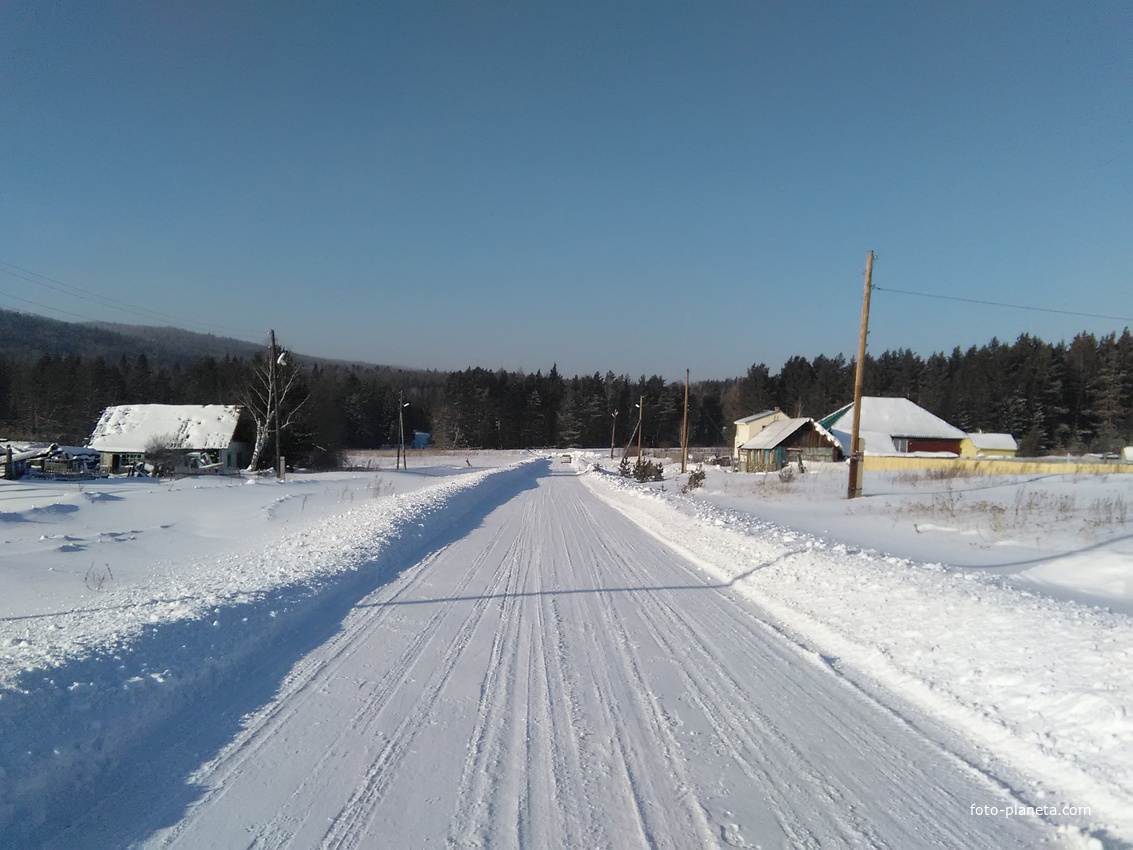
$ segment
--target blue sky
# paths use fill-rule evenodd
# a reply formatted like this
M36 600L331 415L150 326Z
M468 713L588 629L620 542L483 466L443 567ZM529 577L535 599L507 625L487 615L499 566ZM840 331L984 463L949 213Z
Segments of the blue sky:
M990 307L885 292L885 287L1120 317L1133 316L1133 5L1126 3L495 2L43 3L0 4L0 264L0 306L53 316L178 326L259 341L273 326L283 343L301 353L427 368L559 369L567 375L600 371L715 379L742 374L752 363L856 352L865 256L876 250L870 350L909 347L922 354L1032 333L1050 341L1119 330L1132 322ZM12 266L50 278L52 290ZM68 297L71 287L100 297Z

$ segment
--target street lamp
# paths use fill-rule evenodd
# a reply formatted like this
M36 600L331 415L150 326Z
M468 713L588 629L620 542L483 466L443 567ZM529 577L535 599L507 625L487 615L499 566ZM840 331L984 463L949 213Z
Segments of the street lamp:
M286 473L285 461L281 454L280 417L280 408L282 396L279 386L278 368L287 367L287 351L276 346L275 330L271 328L269 342L268 383L266 419L273 420L275 437L277 480L284 480Z
M618 410L615 409L612 414L613 420L610 455L611 461L614 457L616 436L616 421L618 414Z
M399 448L397 464L398 469L403 468L407 469L407 460L405 456L404 431L404 420L403 413L404 409L409 404L403 401L403 391L399 395Z
M639 403L635 405L639 410L638 437L638 451L637 455L639 464L641 462L642 454L642 433L644 396L641 395Z

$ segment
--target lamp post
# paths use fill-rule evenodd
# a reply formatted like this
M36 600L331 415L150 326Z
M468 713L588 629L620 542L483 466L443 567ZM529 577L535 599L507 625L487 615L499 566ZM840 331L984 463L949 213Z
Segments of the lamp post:
M403 401L403 392L399 392L399 446L397 466L398 469L404 468L407 469L407 460L405 456L404 429L404 418L403 414L404 408L409 405Z
M613 422L611 437L611 443L610 456L611 460L614 459L616 436L616 421L618 414L618 410L615 409L612 414Z
M689 397L689 388L690 370L686 368L686 377L684 401L684 411L681 434L682 451L681 456L681 472L683 475L686 471L688 452L688 419Z
M270 330L269 363L268 410L274 421L277 479L281 481L285 479L286 471L285 460L281 454L281 436L280 417L281 393L279 385L278 367L287 367L287 351L277 347L274 329Z
M636 405L639 410L638 437L638 450L637 455L639 464L641 462L642 454L642 442L643 408L644 396L641 394L639 403Z

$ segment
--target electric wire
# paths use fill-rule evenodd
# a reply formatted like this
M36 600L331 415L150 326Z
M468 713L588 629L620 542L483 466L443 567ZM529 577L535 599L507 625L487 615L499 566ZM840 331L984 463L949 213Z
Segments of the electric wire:
M76 313L59 308L52 307L18 296L16 296L6 292L0 291L0 295L13 300L18 301L56 313L61 313L84 320L91 321L96 321L88 316Z
M1094 313L1071 311L1066 310L975 299L958 296L919 292L872 285L873 290L908 295L969 303L988 306L993 306L1058 314L1083 317L1133 322L1133 317L1129 317Z
M157 319L184 322L189 321L137 307L75 287L69 287L65 284L55 286L38 279L35 272L18 273L0 266L0 273L28 282L73 298L145 319ZM60 308L53 307L8 293L8 297L50 310L94 321L98 321L92 317ZM44 279L55 283L61 283L49 278ZM0 260L0 265L5 265Z
M0 260L0 272L47 289L100 306L145 319L169 321L213 331L217 330L238 333L245 332L235 328L199 322L144 308L60 281L5 261ZM79 314L65 309L53 307L18 296L0 292L0 295L48 310L91 321L100 321L92 317Z

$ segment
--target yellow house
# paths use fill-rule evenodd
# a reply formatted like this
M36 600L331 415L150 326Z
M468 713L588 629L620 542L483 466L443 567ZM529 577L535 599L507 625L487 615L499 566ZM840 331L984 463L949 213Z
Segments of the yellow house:
M974 432L967 434L960 444L960 456L973 458L978 457L1015 457L1018 449L1016 441L1010 434Z
M740 448L765 428L778 421L786 420L790 418L777 407L771 410L767 410L735 421L736 430L733 454L733 458L738 460L741 455Z

